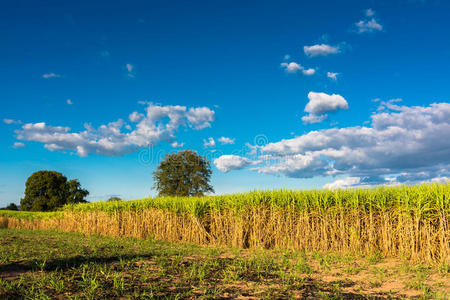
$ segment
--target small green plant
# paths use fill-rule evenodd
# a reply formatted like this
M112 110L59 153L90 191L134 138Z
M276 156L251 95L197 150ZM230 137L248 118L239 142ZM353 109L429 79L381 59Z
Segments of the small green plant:
M34 262L35 266L39 268L40 271L44 271L47 261L48 260L44 259L42 260L35 260Z
M125 281L123 277L118 272L114 272L113 277L113 286L118 296L121 296L123 293L125 289Z
M450 272L450 264L449 264L445 262L444 262L440 264L439 263L439 267L438 269L440 274L444 275L442 276L447 276Z
M52 288L59 294L63 292L64 288L64 281L59 275L52 273L51 275L50 273L49 280L48 278L51 288Z
M307 274L311 274L313 271L313 270L309 264L306 256L304 255L303 255L299 257L295 265L295 269L301 273Z
M371 254L367 259L368 263L371 264L376 264L382 261L383 257L384 259L382 252L378 250L377 250Z

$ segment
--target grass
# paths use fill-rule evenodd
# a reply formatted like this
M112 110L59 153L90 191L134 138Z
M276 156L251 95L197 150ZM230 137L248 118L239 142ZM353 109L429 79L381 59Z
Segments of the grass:
M375 262L367 257L345 256L335 253L308 253L304 251L276 250L250 250L221 247L203 247L188 243L171 243L146 239L100 237L52 231L0 229L0 299L52 299L56 298L77 299L137 298L160 299L227 299L243 297L252 297L262 299L275 299L309 298L335 299L348 298L359 299L383 297L434 298L446 298L450 291L448 271L432 266L409 264L400 260L390 261L381 258ZM356 274L344 272L350 267L361 270Z

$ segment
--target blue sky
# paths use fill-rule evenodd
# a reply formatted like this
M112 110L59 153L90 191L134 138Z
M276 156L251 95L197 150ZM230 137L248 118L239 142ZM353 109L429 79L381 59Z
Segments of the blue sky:
M27 177L37 170L58 170L71 179L76 177L90 192L89 200L95 201L115 195L128 199L155 195L151 174L163 154L183 149L193 149L209 158L213 167L212 183L217 194L272 188L325 188L381 184L414 183L425 181L444 181L450 177L450 74L450 1L391 1L169 1L15 1L4 4L0 13L0 54L2 58L0 98L2 103L0 133L0 207L12 202L19 203Z

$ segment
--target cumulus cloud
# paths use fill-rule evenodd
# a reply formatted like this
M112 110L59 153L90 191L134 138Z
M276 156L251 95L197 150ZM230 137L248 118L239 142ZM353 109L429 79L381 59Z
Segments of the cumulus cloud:
M326 162L320 159L319 160L317 155L313 155L297 153L289 156L279 155L275 156L270 154L261 156L264 159L269 163L261 167L255 168L259 173L268 174L283 174L288 177L299 178L310 178L324 174L328 171L328 166Z
M352 187L358 185L359 185L360 181L361 181L359 177L345 177L347 178L339 179L335 180L334 182L325 184L323 187L323 188L328 189L338 189Z
M303 135L262 146L260 150L265 154L261 157L268 162L265 166L257 168L258 172L272 174L283 174L289 177L306 178L318 175L344 175L361 178L359 184L367 185L393 183L410 183L450 176L450 103L435 103L428 106L399 106L388 102L388 111L375 112L371 117L371 126L360 126L328 129L313 131Z
M335 81L337 80L337 75L338 77L339 73L327 72L327 77Z
M139 113L135 111L136 112L131 113L129 116L129 120L132 122L137 122L143 118L145 114Z
M191 127L197 130L200 130L209 127L211 127L211 121L212 123L215 119L215 112L210 109L207 107L199 107L197 108L190 108L188 112L187 113L187 118Z
M59 74L53 73L45 73L47 74L43 74L42 77L46 79L54 78L58 78L63 77Z
M253 161L245 157L240 156L236 155L223 155L218 158L214 160L214 166L221 171L226 173L232 170L237 170L242 169L248 166L254 165L260 163L260 161Z
M286 63L284 62L280 64L285 70L286 72L291 73L297 73L298 71L302 71L302 74L307 76L315 74L315 69L312 68L306 69L301 65L297 64L299 63L294 62Z
M222 145L227 144L233 144L235 143L235 139L233 138L225 137L221 137L218 139L219 141Z
M431 179L430 182L439 183L445 183L450 182L450 177L443 176L441 177L436 177Z
M391 101L381 102L382 108L371 115L370 125L317 130L295 137L261 145L248 145L252 150L251 155L258 157L252 160L241 156L227 155L219 158L215 163L219 170L226 172L243 168L247 166L260 164L250 169L265 174L283 175L293 178L310 178L318 176L339 176L339 178L323 187L332 189L358 186L389 185L405 183L410 184L428 182L446 182L450 177L450 103L434 103L428 106L412 106L398 105L398 98Z
M286 72L291 73L297 73L298 71L303 69L303 67L295 62L286 63L284 62L280 64L285 70Z
M366 11L365 9L365 18L355 23L356 32L359 33L366 33L371 32L382 31L383 27L374 17L375 13L376 12L371 9L367 9Z
M136 124L132 127L121 119L101 126L96 129L89 124L85 124L85 130L78 132L72 132L69 127L55 126L47 125L45 122L24 124L20 129L16 130L17 139L24 141L34 141L44 143L44 147L52 151L74 151L80 156L87 156L92 153L111 156L118 156L133 152L142 147L150 145L155 145L162 141L173 142L177 130L181 127L190 127L196 129L208 127L214 119L214 112L206 108L201 107L188 109L184 106L163 106L150 103L145 109L145 114L135 120ZM202 114L193 116L191 111L202 111ZM208 111L211 117L206 117ZM129 129L123 132L123 128Z
M315 74L315 69L311 68L307 69L303 69L302 72L304 75L311 75Z
M69 105L73 105L73 101L71 99L67 99L66 103Z
M348 104L346 100L340 95L336 94L329 95L325 93L309 92L308 95L309 101L305 108L305 112L306 112L318 115L322 114L326 112L335 111L339 109L348 109Z
M304 111L310 114L301 119L306 123L317 123L322 121L327 118L327 113L336 111L340 109L348 109L348 104L346 100L340 95L336 94L329 95L325 93L309 92L308 95L309 101L305 107Z
M315 44L317 45L308 46L304 46L304 54L310 57L321 56L326 56L332 54L336 54L340 52L340 48L337 46L333 46L326 44Z

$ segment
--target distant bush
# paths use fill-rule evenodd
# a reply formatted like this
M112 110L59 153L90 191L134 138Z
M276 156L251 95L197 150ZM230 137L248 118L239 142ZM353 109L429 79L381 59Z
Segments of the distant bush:
M10 203L6 208L5 206L5 210L17 211L19 210L18 206L14 203Z
M121 201L123 200L119 197L115 196L111 197L106 201Z

